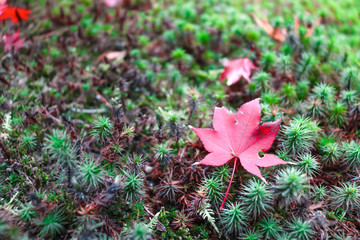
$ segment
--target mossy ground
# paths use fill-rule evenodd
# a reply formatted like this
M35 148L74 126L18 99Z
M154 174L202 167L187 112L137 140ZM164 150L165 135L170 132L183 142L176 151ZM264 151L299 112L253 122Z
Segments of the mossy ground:
M19 52L4 52L1 47L0 84L0 181L0 234L2 239L277 239L360 239L360 148L359 144L360 96L360 11L360 2L356 0L242 1L237 0L159 1L124 0L115 8L108 8L99 0L28 1L8 1L12 5L32 9L30 20L14 24L8 21L1 22L1 37L18 29L27 42ZM260 169L269 183L265 185L239 167L236 172L225 209L218 211L232 172L232 163L218 168L196 165L207 153L198 138L187 126L211 127L214 107L225 106L235 112L243 103L261 97L262 121L267 122L282 118L281 130L270 152L298 165ZM253 72L250 85L244 79L230 87L218 80L223 69L222 60L247 57L259 68ZM287 30L286 41L276 42L257 26L250 13L261 19L267 18L273 27ZM321 22L310 36L306 34L319 18ZM294 28L294 16L301 20L298 29Z

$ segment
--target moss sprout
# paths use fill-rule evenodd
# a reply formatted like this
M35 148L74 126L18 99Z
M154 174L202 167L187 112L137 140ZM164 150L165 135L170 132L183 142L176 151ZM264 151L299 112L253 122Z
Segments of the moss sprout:
M37 140L36 136L27 131L26 131L22 137L21 138L20 142L20 146L24 149L28 151L34 151L38 143Z
M90 187L92 187L96 188L102 183L103 179L103 174L101 166L93 159L89 158L79 165L79 175L80 179Z
M167 147L167 144L160 144L155 148L155 152L156 152L155 156L163 166L168 166L170 162L171 158L171 155L172 149Z
M309 153L304 153L299 155L297 163L297 166L300 171L306 173L307 175L311 177L317 174L319 174L318 173L320 169L320 165L316 158Z
M291 57L288 55L282 55L278 56L276 65L277 69L280 73L285 74L283 75L290 73L292 67L291 64Z
M308 178L305 173L302 173L301 171L294 168L286 168L288 169L280 170L279 172L277 176L276 175L276 180L275 193L284 200L284 201L287 206L290 202L298 200L300 197L308 187L307 183L308 179Z
M91 135L98 141L102 142L112 135L113 128L113 124L110 119L106 117L100 116L99 118L95 120L94 124L93 129L91 132Z
M332 204L336 207L340 207L346 210L352 210L359 207L360 205L360 187L357 183L353 182L347 182L343 183L340 183L340 186L336 186L331 190L330 197L331 201L332 199Z
M252 229L250 230L245 230L245 231L242 235L241 233L240 239L243 240L260 240L261 238L261 237L260 233Z
M145 223L141 222L137 223L133 224L135 225L129 226L123 231L124 239L133 240L146 240L151 239L151 231Z
M269 71L275 64L277 60L277 58L275 52L271 51L268 51L264 53L261 59L261 65L265 71Z
M133 202L138 200L142 198L144 193L143 186L144 186L144 182L143 177L139 174L134 173L130 172L125 172L124 175L124 182L123 180L124 190L125 200L128 201Z
M295 89L297 98L297 99L302 101L305 100L308 94L310 88L310 84L308 80L304 79L301 80L296 83Z
M296 69L296 71L298 79L306 78L311 70L313 69L316 63L316 59L314 55L311 53L303 53L301 57L301 61L297 64Z
M318 185L314 187L312 191L314 196L315 201L321 201L325 200L328 196L328 190L326 186L320 185Z
M342 92L341 90L340 98L343 103L348 106L351 105L353 105L359 101L359 97L357 92L354 90L343 90Z
M273 200L273 195L271 191L267 185L263 182L259 180L251 179L244 187L243 194L242 192L243 196L241 199L242 204L245 206L248 211L252 213L255 218L260 215L268 213L271 208L272 198Z
M335 102L337 103L333 104L329 110L329 121L337 126L343 126L346 119L347 109L345 105L340 102Z
M232 170L226 163L225 165L219 166L219 167L215 169L214 174L215 177L221 180L221 182L225 183L229 181L231 176Z
M308 220L304 220L300 218L294 218L289 222L287 224L287 228L290 234L290 237L301 240L310 240L314 234L314 230L312 229L312 225L310 221Z
M344 69L341 74L341 84L343 88L348 89L356 87L358 83L359 75L359 70L355 67L348 67Z
M331 105L335 99L335 91L334 87L328 84L324 83L319 83L313 88L312 93L311 95L320 100L327 106Z
M264 235L264 239L277 239L282 231L283 231L281 226L280 225L278 220L271 216L269 217L267 217L260 220L259 225L260 232Z
M176 196L183 191L179 180L174 180L173 177L173 171L171 170L169 175L165 178L162 180L161 184L157 190L157 196L162 199L167 199L172 202L176 202L177 198Z
M234 203L230 203L222 210L221 215L221 220L220 222L223 227L224 231L225 231L229 234L237 234L241 232L243 230L247 223L247 217L246 210L238 203L232 204Z
M53 130L51 133L46 136L45 141L45 145L44 149L47 150L51 158L56 159L59 164L65 166L74 167L75 165L76 158L76 154L75 150L71 144L70 140L65 131L57 130Z
M315 119L323 119L328 113L328 109L321 100L315 97L310 97L305 103L303 107L303 113L307 116L311 117Z
M265 92L269 90L270 88L271 75L269 73L261 71L262 72L258 72L253 76L253 80L256 82L254 83L258 92Z
M50 236L53 238L61 233L64 229L65 218L64 214L61 210L57 209L53 210L51 210L42 220L40 223L41 231L40 230L40 235L44 237L46 236Z
M343 156L341 160L342 164L343 164L347 167L352 169L356 169L360 167L360 145L358 142L352 141L350 142L343 142L342 146L341 146L343 154Z
M19 217L21 219L25 221L26 222L28 222L35 218L36 216L37 215L35 210L31 203L24 203L26 204L22 204L18 211Z
M205 179L204 178L203 185L207 190L207 194L211 202L217 206L221 206L220 205L223 200L225 194L224 193L225 186L224 182L222 182L220 178L213 176Z
M303 152L308 152L315 147L314 146L318 133L320 130L316 122L309 118L301 116L299 116L294 118L294 119L290 121L288 126L283 127L282 132L281 142L280 143L282 147L288 151L288 153L293 154Z

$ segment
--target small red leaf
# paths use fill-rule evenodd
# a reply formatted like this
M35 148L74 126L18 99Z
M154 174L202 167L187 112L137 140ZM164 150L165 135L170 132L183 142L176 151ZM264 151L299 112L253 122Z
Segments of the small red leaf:
M10 19L13 23L16 23L20 21L24 21L28 20L31 10L22 8L13 7L9 6L6 4L2 5L0 5L0 20L6 20Z
M224 70L220 76L220 81L222 81L227 78L227 85L229 86L237 82L241 79L241 77L245 78L248 83L250 83L250 77L252 68L253 69L257 69L257 67L247 58L244 58L240 59L236 59L231 61L227 61L223 63L224 67L225 67Z
M24 45L25 39L23 38L19 38L20 34L20 33L18 30L17 32L11 35L9 34L5 34L7 35L3 36L4 47L4 51L11 51L12 47L14 47L14 52L17 52L21 47L22 49L23 43Z
M235 165L237 160L239 160L244 169L250 173L255 175L265 181L260 172L259 167L268 167L276 165L288 163L274 155L266 154L262 157L257 154L261 151L266 151L270 149L279 129L280 125L281 119L274 122L270 122L259 125L260 121L260 104L258 98L241 106L236 115L230 112L224 107L215 109L213 119L213 129L204 129L191 127L202 141L206 150L210 152L199 164L214 166L219 166L224 164L235 158ZM223 203L220 208L224 205L226 195ZM232 183L230 180L229 188Z

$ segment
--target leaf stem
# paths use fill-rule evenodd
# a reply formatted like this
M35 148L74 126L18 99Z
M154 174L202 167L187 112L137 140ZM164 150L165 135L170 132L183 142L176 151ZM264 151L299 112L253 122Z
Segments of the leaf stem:
M228 194L232 183L235 170L238 157L236 157L234 163L234 165L231 177L228 188L226 192L225 196L221 205L219 209L220 210L222 209L224 205Z

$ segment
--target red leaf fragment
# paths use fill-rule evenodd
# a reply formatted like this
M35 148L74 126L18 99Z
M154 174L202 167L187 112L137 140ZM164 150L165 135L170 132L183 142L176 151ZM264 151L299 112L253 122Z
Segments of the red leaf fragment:
M28 20L31 10L22 8L8 6L7 4L2 4L4 5L0 5L0 21L2 20L6 20L10 19L13 23L16 23L20 21L24 21Z
M322 200L321 202L314 204L310 205L308 208L308 210L313 211L314 210L322 207L324 203Z
M267 19L260 20L254 13L250 13L250 14L253 18L256 24L261 28L271 37L275 40L279 42L285 42L287 33L286 29L276 28L272 27ZM320 18L316 20L314 24L313 24L309 27L308 28L306 33L305 36L310 37L312 36L315 27L319 25L321 23L321 19ZM298 33L298 29L299 29L301 23L299 19L295 16L294 17L294 31Z
M110 61L112 61L116 60L121 61L125 58L126 54L126 51L110 51L102 54L98 57L97 61L104 61L105 59L105 58Z
M18 38L20 37L20 33L18 30L17 32L11 35L9 34L5 34L7 35L3 36L4 47L4 51L11 51L12 47L14 47L14 52L16 52L21 48L22 48L25 41L25 39L23 38Z
M220 76L220 81L222 81L227 78L227 85L229 86L237 82L241 79L241 77L245 78L248 83L250 83L250 77L252 68L253 69L257 69L257 67L247 58L240 58L242 59L237 59L230 61L226 61L222 64L225 66L224 70Z
M321 18L317 19L310 27L309 26L305 35L307 37L311 37L314 31L315 27L321 24ZM293 16L294 20L294 28L295 32L299 33L298 32L298 28L299 29L301 23L299 19L295 16Z
M286 36L287 32L286 29L274 28L272 27L267 19L260 20L254 13L250 13L250 14L253 18L256 24L260 27L271 37L275 40L280 42L284 42L286 40Z
M257 176L266 182L260 172L259 167L268 167L281 164L289 164L276 156L271 154L265 154L261 158L258 153L261 151L266 151L270 149L279 129L280 125L281 119L274 122L269 122L259 125L260 121L260 104L258 98L241 106L236 115L228 111L225 107L219 108L215 108L213 119L213 129L207 128L197 128L191 127L201 140L205 148L209 153L199 164L214 166L220 166L235 158L234 169L236 166L236 160L239 160L244 169L250 173ZM220 208L223 206L227 196L227 193ZM228 193L232 179L229 184Z

